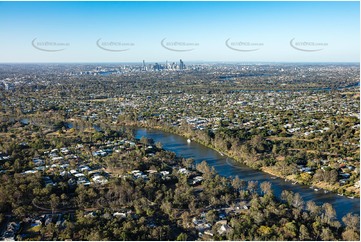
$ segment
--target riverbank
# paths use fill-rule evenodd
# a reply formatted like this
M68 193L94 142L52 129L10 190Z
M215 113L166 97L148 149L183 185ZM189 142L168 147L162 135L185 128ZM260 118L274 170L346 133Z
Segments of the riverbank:
M311 183L307 183L301 180L299 175L294 174L286 176L282 176L279 171L276 167L263 167L260 169L264 172L279 178L286 179L284 180L293 184L299 184L303 185L310 186L310 189L314 189L315 191L320 190L324 190L325 193L330 192L338 193L338 189L341 187L338 185L332 185L324 182L320 182L314 183L316 182ZM349 196L355 195L356 194L342 193L341 192L342 195Z
M313 189L318 190L324 190L325 193L332 192L344 196L352 198L355 197L359 197L359 190L353 189L353 187L341 188L338 183L332 185L328 183L322 182L306 182L301 179L300 175L292 174L287 176L283 176L279 171L278 167L267 166L263 166L258 169L250 166L239 157L234 156L227 151L218 149L212 145L207 144L193 135L192 134L179 132L179 130L172 127L165 127L161 125L154 125L147 122L133 122L123 122L118 125L123 125L133 127L149 128L178 135L184 138L189 139L193 142L196 142L221 154L230 158L243 165L245 165L253 169L261 171L273 176L283 179L291 184L299 184L309 186Z

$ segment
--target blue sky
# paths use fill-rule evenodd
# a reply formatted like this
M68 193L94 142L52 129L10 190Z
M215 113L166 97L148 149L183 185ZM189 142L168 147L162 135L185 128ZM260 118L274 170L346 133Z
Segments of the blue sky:
M187 61L278 62L359 62L360 24L359 2L0 2L0 34L1 38L0 53L0 62L139 62L143 60L153 62L176 61L180 59ZM175 46L174 42L185 43L190 46ZM103 50L99 46L112 50L128 50L119 52ZM187 51L174 51L164 48L164 45L174 50L193 50ZM52 52L44 50L65 50ZM292 39L294 48L289 44ZM228 38L228 48L225 43ZM162 46L160 42L165 39Z

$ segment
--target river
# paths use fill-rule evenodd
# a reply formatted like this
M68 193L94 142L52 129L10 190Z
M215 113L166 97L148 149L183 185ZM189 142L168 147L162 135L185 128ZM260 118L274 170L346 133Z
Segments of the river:
M257 181L261 183L264 181L269 181L272 185L272 189L278 198L283 190L289 190L300 194L305 202L311 200L320 205L327 202L333 206L337 213L337 217L340 221L343 216L350 212L356 214L360 214L360 202L359 198L351 199L343 196L339 196L331 192L325 194L323 190L315 191L307 186L296 184L294 185L279 178L275 178L270 175L261 171L255 170L244 165L237 163L233 160L222 155L216 151L193 141L189 144L186 139L180 136L158 130L141 128L135 128L135 137L139 140L142 136L151 138L156 142L161 142L164 149L175 152L177 156L181 156L185 158L193 158L197 164L205 159L209 165L215 168L218 174L227 177L233 177L237 176L241 179L247 181Z

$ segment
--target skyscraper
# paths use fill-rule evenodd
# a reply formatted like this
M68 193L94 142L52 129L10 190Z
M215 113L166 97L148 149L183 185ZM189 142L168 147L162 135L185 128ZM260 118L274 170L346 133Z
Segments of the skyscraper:
M145 60L143 60L142 71L147 71L147 66L146 68Z
M184 62L183 63L182 59L180 59L180 63L179 68L180 70L184 70L186 68Z

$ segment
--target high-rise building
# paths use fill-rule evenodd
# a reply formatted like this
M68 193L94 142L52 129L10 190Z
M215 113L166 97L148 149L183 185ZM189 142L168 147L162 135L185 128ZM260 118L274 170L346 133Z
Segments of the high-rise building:
M161 65L157 63L155 63L153 67L153 70L156 71L160 71L161 69Z
M186 67L183 61L180 59L180 62L179 69L182 70L186 69Z
M147 66L146 68L145 60L143 60L142 71L147 71Z

